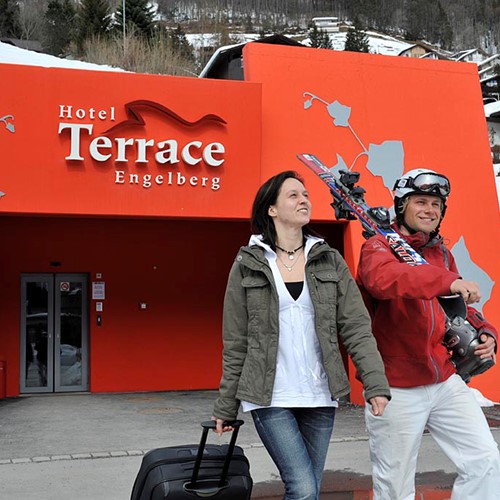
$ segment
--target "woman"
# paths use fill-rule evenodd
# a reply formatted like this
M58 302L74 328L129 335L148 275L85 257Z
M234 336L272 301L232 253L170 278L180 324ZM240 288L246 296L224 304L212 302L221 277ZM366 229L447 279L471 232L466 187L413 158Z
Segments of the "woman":
M318 500L325 461L339 398L348 394L350 389L339 348L339 337L356 366L374 415L382 415L390 394L382 362L370 329L370 320L357 287L342 257L308 227L311 211L311 204L302 180L295 171L285 171L273 177L261 186L254 201L252 212L252 228L257 233L251 236L249 245L240 249L230 273L224 303L223 334L224 338L223 369L219 396L214 407L213 419L217 422L216 432L221 433L231 429L222 425L224 421L236 419L240 403L244 412L250 411L258 433L279 471L285 487L285 499Z

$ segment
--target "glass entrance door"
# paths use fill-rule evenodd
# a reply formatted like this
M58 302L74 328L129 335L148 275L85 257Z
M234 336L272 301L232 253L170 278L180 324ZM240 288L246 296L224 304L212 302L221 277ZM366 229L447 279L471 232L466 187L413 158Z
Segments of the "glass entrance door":
M88 387L88 277L83 274L27 274L21 276L21 374L20 393L87 391Z

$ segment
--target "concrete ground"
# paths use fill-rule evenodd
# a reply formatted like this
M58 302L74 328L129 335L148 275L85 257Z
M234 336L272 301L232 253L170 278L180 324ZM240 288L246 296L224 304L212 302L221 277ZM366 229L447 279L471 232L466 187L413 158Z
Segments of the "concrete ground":
M145 452L158 447L198 443L201 433L200 422L210 418L216 391L111 394L63 394L0 399L0 500L125 500L129 498L134 480ZM367 437L364 425L363 408L345 403L337 412L334 432L327 460L322 499L369 499L371 484ZM242 414L246 424L241 428L238 444L243 447L249 460L254 484L252 498L268 499L281 497L282 489L277 470L259 440L250 417ZM430 436L424 435L419 460L417 482L420 498L444 499L449 497L449 489L455 476L453 465L436 446ZM500 443L500 407L484 408L496 439ZM221 438L210 432L208 442L217 444L229 441L227 433Z

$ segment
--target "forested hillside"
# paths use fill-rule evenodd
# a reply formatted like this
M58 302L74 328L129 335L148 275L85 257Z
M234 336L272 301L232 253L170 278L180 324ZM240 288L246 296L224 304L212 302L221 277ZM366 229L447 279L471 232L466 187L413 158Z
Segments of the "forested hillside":
M481 48L489 55L498 54L500 47L500 0L157 0L153 2L146 0L0 0L0 39L17 39L38 43L38 49L57 56L77 58L100 64L110 64L134 71L185 75L198 73L213 52L219 46L234 43L233 33L250 33L265 35L277 33L288 35L302 34L304 38L308 36L312 17L335 16L341 21L353 22L362 30L374 30L411 41L424 40L453 52L471 48ZM185 34L210 35L207 44L196 48L189 44Z
M342 20L352 20L358 16L366 28L371 28L390 34L404 35L409 39L425 39L432 43L441 43L457 50L479 46L487 51L497 52L500 45L500 0L291 0L158 0L159 9L168 17L178 22L211 20L217 23L227 23L247 29L274 31L297 28L302 29L306 28L312 17L327 16L335 16Z

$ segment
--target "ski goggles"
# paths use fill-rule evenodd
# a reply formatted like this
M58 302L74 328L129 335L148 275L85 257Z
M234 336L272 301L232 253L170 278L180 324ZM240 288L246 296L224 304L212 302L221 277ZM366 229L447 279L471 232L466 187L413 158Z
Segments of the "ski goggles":
M394 189L401 188L407 188L414 189L423 193L436 194L446 198L450 193L450 184L448 178L441 174L429 173L420 173L413 178L405 179L399 179L396 183Z

